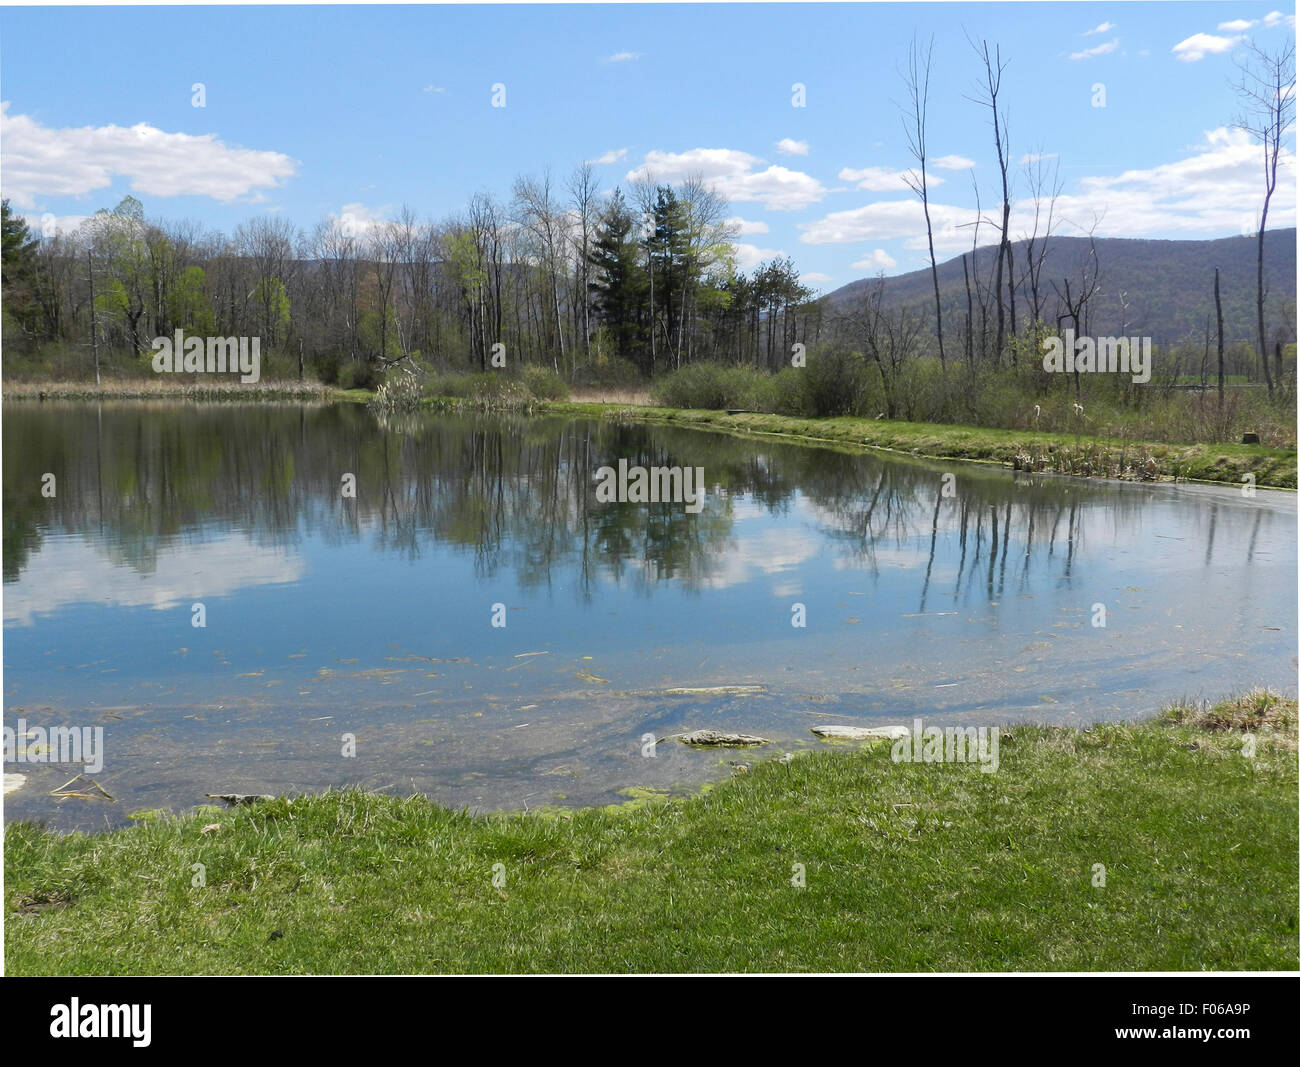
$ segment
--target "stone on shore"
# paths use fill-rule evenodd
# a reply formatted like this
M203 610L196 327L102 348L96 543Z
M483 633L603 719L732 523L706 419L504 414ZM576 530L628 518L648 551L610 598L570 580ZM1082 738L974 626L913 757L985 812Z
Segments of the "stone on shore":
M872 728L843 725L819 725L811 728L812 733L824 739L837 740L868 740L877 739L896 740L907 736L911 733L908 727L901 725Z

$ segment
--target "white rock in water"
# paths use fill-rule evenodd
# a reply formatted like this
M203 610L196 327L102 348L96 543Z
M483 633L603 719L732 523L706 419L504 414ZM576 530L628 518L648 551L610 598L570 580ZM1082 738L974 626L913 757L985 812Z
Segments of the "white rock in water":
M693 731L679 737L681 743L689 745L717 746L728 747L768 744L768 739L759 736L736 733L728 733L704 729Z
M26 780L26 775L14 773L4 773L3 791L3 795L8 795L22 788Z
M822 738L841 740L862 740L879 739L896 740L909 736L910 731L908 727L901 725L870 728L840 725L819 725L811 728L812 732Z

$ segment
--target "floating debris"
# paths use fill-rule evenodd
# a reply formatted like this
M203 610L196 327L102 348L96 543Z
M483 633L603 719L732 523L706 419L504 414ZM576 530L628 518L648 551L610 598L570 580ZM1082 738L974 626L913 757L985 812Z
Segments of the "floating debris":
M811 727L811 732L822 738L838 740L860 740L883 739L894 740L909 736L910 732L909 728L903 725L871 728L843 725L819 725Z
M220 799L232 805L250 804L275 800L275 796L262 794L215 794L207 793L207 798Z
M703 687L686 687L668 688L657 691L659 694L672 696L679 695L749 695L766 692L765 687L761 685L729 685L725 686Z
M93 799L105 799L111 802L115 802L116 798L107 792L97 781L82 774L78 774L55 790L51 791L48 795L62 798ZM92 788L97 792L86 792L85 788ZM70 788L81 782L81 788Z

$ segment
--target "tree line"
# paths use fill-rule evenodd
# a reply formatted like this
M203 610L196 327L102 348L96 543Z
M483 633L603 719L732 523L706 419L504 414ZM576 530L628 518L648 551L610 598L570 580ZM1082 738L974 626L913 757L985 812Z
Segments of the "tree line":
M704 358L773 367L784 361L795 338L816 330L819 311L790 258L765 262L747 274L736 269L735 228L725 217L727 202L698 177L675 184L645 183L602 196L590 166L582 165L560 189L548 174L517 179L507 200L481 192L456 216L429 222L405 206L389 221L330 215L305 233L284 218L261 215L227 235L189 222L149 218L133 196L66 232L32 234L23 218L3 203L5 342L21 354L57 345L90 363L114 351L138 362L148 357L153 339L181 329L194 336L260 336L272 373L304 372L349 385L370 385L398 365L461 370L537 364L570 379L608 367L646 376Z

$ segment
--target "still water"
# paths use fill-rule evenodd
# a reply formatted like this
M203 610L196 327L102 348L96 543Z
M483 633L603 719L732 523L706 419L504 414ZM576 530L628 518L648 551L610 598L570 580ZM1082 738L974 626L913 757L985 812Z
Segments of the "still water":
M93 777L114 800L49 797L80 768L56 764L5 765L29 778L5 803L6 815L67 827L114 826L141 809L193 807L209 793L292 793L346 785L427 794L446 804L480 810L616 802L628 787L679 789L733 773L728 765L822 744L808 730L817 723L994 725L1028 721L1074 723L1140 717L1177 698L1217 698L1257 684L1295 691L1297 514L1294 494L1091 482L829 450L687 430L546 418L407 416L385 421L354 405L8 404L3 409L5 725L102 727L105 767ZM698 515L679 504L597 503L596 470L629 465L703 467L707 496ZM763 750L695 750L665 742L647 759L642 739L698 728L762 733L777 742ZM668 695L663 689L759 686L748 693ZM356 497L343 496L344 475L355 475Z

